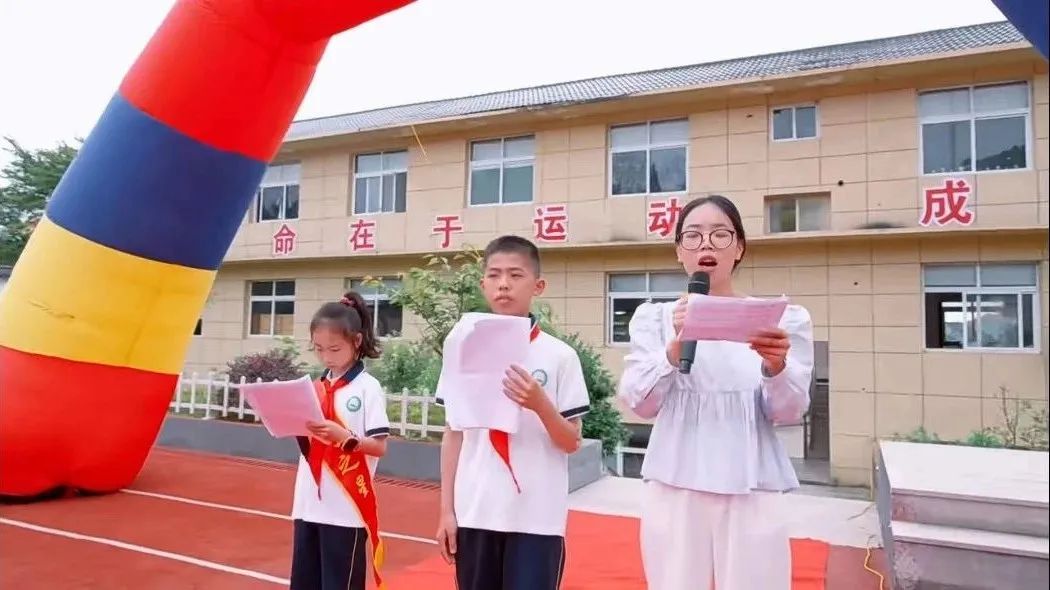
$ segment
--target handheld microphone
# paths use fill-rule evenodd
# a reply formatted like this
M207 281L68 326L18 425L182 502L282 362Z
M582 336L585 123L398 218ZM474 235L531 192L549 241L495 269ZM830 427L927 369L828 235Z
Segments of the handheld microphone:
M678 370L681 374L689 374L695 357L696 341L691 340L681 342ZM710 278L708 273L701 271L696 271L690 278L687 288L688 294L700 294L704 295L708 294L710 287Z

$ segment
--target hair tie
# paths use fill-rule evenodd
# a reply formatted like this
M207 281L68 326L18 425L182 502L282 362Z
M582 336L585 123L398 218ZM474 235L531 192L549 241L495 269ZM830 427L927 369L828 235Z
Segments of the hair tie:
M355 306L354 301L349 298L345 296L341 298L340 303L348 307L353 307Z

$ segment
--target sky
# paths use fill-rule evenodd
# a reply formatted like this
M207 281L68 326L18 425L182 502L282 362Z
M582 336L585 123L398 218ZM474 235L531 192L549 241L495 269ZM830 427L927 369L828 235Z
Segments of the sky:
M737 0L721 3L693 0L417 0L411 5L337 36L331 42L296 118L313 118L387 106L482 93L604 75L690 64L972 24L1006 20L990 0L882 0L862 3L845 0ZM173 0L0 0L0 137L12 137L28 148L44 148L88 134L129 67L173 4ZM0 165L10 160L7 152L0 152Z

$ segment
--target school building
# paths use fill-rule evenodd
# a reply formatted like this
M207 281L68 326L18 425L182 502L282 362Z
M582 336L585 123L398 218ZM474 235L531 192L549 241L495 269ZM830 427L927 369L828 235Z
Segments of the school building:
M1049 147L1048 66L1012 26L1003 22L493 93L294 122L221 268L189 353L187 370L222 369L236 355L268 348L284 334L306 344L308 319L319 305L371 275L390 284L427 254L477 247L503 232L532 237L542 245L549 303L561 324L599 347L614 376L621 370L632 312L641 301L676 298L687 281L673 253L672 228L678 209L692 197L719 192L735 200L745 218L749 251L737 275L738 289L757 296L787 295L810 310L815 323L817 366L811 414L795 455L830 465L830 474L842 484L868 484L874 438L924 428L943 438L959 438L1000 421L999 387L1012 399L1047 400ZM413 338L419 324L372 289L378 331L388 338ZM624 409L627 422L643 422Z

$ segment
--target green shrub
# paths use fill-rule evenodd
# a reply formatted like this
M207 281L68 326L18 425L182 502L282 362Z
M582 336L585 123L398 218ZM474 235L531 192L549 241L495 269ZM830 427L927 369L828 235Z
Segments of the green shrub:
M413 268L406 274L401 289L390 289L390 300L421 319L423 323L421 341L410 348L387 348L380 362L376 362L376 376L391 391L406 387L417 391L432 383L426 390L433 391L440 371L440 356L444 339L464 312L489 311L479 285L482 274L482 255L475 250L451 258L430 255L424 268ZM597 351L581 339L578 334L568 334L558 328L548 305L538 303L533 310L545 331L561 339L574 348L579 356L590 398L591 411L583 418L583 433L586 438L601 439L604 452L611 452L627 439L628 432L621 422L621 416L611 402L616 390L613 377L604 366Z
M397 393L405 389L414 392L435 392L441 367L440 357L425 342L391 342L384 344L381 358L369 362L368 370L384 387L388 392Z
M227 370L230 380L235 383L239 382L242 377L248 382L259 380L266 382L277 380L295 380L311 372L311 367L305 363L299 360L299 351L295 342L290 339L281 339L279 345L261 353L251 353L239 356L227 363Z

